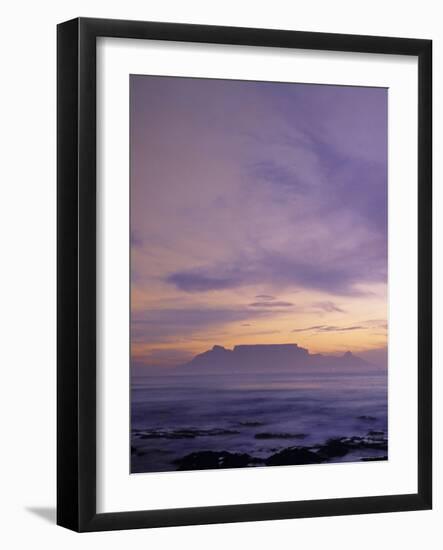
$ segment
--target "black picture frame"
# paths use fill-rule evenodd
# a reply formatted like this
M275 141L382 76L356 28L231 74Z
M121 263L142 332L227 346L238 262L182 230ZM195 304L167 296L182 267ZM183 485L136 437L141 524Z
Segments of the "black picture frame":
M58 24L57 164L58 195L57 290L57 423L57 524L78 532L311 517L430 509L432 505L432 260L432 182L432 44L430 40L226 27L168 23L80 18ZM418 397L418 490L415 494L235 505L112 513L96 513L96 251L96 41L97 37L107 37L288 48L417 56L418 60Z

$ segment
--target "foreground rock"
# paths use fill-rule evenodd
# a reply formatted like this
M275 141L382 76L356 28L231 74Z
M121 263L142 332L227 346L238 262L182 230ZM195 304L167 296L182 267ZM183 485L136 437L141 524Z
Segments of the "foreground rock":
M277 453L272 455L266 459L265 464L268 466L291 465L316 464L323 462L325 460L318 454L305 447L290 447L292 448L287 448Z
M366 449L387 450L388 445L388 441L383 432L378 432L370 431L366 436L362 437L357 437L357 436L346 438L341 438L340 441L344 444L348 446L350 450L357 449Z
M344 438L340 439L329 439L325 445L321 446L318 450L318 454L325 459L337 458L345 456L350 451L350 447L343 441Z
M243 453L232 453L224 451L220 452L214 451L201 451L199 452L194 452L174 461L174 463L178 466L177 470L193 470L214 469L237 468L245 467L263 462L261 460L250 456L249 454Z
M342 457L352 451L368 449L387 451L388 445L388 441L383 431L369 431L367 435L363 437L355 436L351 437L333 438L328 440L325 445L320 446L317 453L325 459L328 459Z

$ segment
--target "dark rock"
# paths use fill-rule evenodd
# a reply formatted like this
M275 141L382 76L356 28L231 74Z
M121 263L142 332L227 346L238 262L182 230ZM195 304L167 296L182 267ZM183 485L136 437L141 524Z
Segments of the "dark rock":
M258 433L254 435L255 439L303 439L307 437L307 434L301 433L280 433L264 432L262 433Z
M357 445L361 449L367 448L372 449L387 450L388 446L388 441L386 437L382 433L382 435L368 436L361 438Z
M350 448L347 444L343 442L343 439L328 439L326 444L320 447L318 451L318 454L326 459L345 456L349 452Z
M388 460L388 457L386 456L382 456L378 457L365 457L361 458L361 461L384 461Z
M384 436L384 432L374 431L370 431L366 437L361 437L355 436L351 437L333 438L328 440L325 445L320 446L318 450L318 454L326 459L344 456L350 452L356 450L366 449L387 450L387 440Z
M224 451L220 452L214 451L202 451L198 452L194 452L172 462L177 465L179 470L192 470L215 469L234 468L247 467L248 465L262 462L261 460L250 456L249 454L232 453Z
M384 436L377 435L377 436L368 435L364 437L355 436L349 437L344 437L336 439L328 440L326 447L331 443L338 448L341 446L348 449L350 451L360 449L376 449L387 450L387 446L388 442Z
M323 462L325 460L316 453L304 447L290 447L268 457L265 462L267 466L290 465L315 464Z

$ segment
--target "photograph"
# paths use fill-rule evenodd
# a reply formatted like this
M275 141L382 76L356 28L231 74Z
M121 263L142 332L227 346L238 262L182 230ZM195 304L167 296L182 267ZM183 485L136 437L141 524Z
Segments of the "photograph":
M276 82L129 74L130 209L130 474L237 468L259 468L360 462L364 477L365 462L388 461L388 88L321 84L306 82Z
M304 2L167 2L27 1L3 5L4 133L2 235L2 363L3 367L2 418L2 547L8 550L33 549L40 540L45 550L149 549L162 550L270 550L287 543L311 550L437 549L442 538L443 486L438 468L443 462L443 408L441 400L443 347L443 245L443 154L443 80L443 30L440 5L429 0L402 10L393 2L361 11L349 0Z

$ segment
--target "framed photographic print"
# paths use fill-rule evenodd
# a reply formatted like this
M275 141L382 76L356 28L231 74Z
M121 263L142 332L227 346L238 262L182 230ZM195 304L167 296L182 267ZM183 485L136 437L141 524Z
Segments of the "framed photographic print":
M431 279L431 97L432 52L430 40L80 18L58 25L58 524L77 531L122 529L430 509L432 504Z

